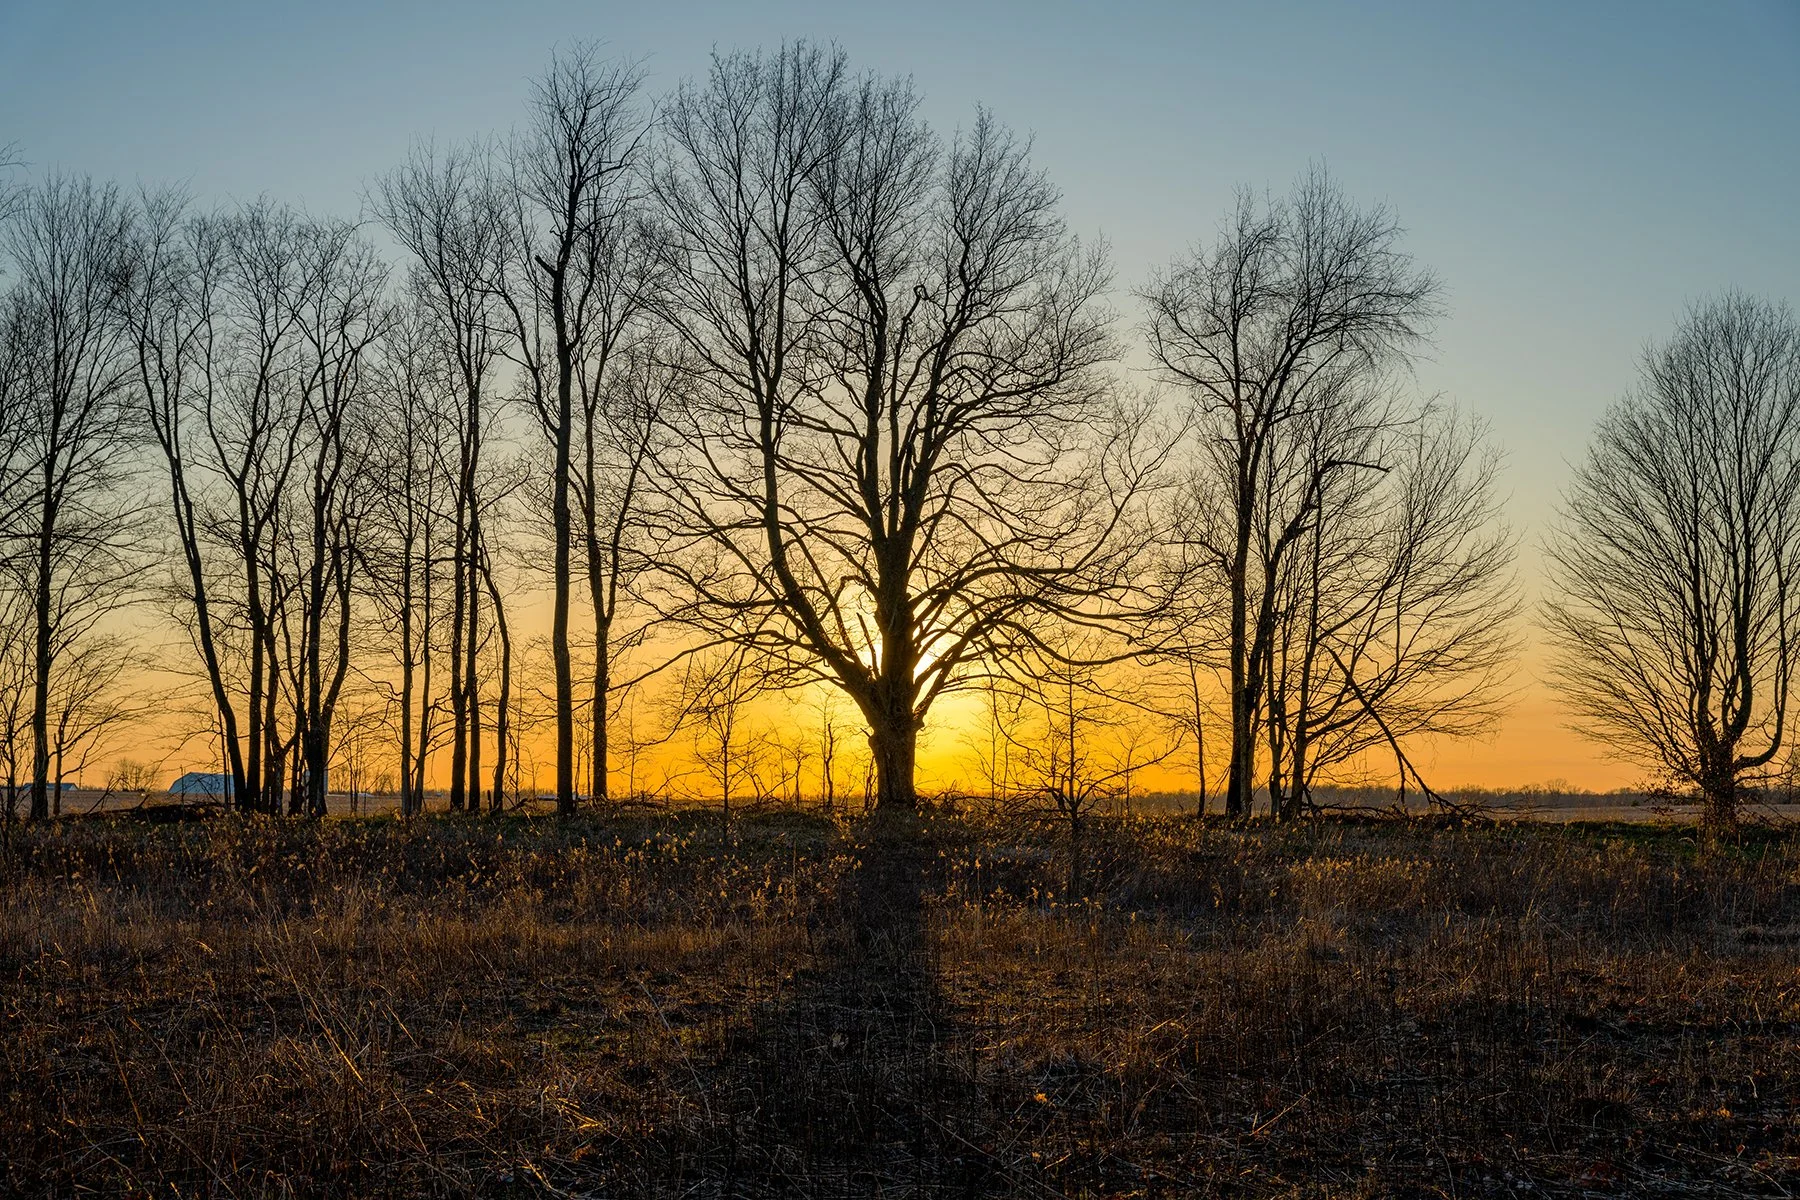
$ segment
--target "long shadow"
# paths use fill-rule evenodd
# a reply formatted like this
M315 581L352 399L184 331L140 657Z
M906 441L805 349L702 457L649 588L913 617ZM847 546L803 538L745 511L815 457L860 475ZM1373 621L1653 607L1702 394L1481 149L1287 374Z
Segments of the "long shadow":
M742 1197L965 1197L1019 1194L1037 1190L1013 1174L985 1142L992 1097L984 1096L970 1038L948 1016L936 984L927 903L935 854L914 820L880 820L863 831L859 866L848 875L830 920L816 931L820 953L777 1002L766 1006L727 1046L725 1078L714 1096L707 1179L686 1181L702 1194Z

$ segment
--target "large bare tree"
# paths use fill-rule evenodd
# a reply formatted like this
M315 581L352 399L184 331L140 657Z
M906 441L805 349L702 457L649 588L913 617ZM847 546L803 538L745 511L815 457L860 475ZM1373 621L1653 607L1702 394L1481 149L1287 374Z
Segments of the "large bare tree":
M1028 613L1099 613L1123 582L1122 522L1146 463L1128 455L1102 365L1111 357L1104 258L1067 235L1052 186L1030 163L1027 146L983 112L948 145L925 126L909 83L851 75L842 54L794 44L771 53L718 55L706 79L682 87L669 103L654 187L671 261L663 311L687 352L685 404L668 416L672 437L659 476L671 510L669 563L687 600L677 614L716 638L745 628L792 681L821 680L848 695L867 722L883 808L912 808L917 737L935 700L980 672L982 661L1028 636Z
M575 524L577 438L607 397L608 361L641 305L628 247L639 236L637 158L650 124L640 97L641 73L633 63L604 61L593 46L579 45L556 55L534 89L529 124L512 149L512 174L516 238L512 267L502 292L514 336L509 350L525 376L527 398L551 449L552 591L551 653L554 667L556 790L558 812L576 810L575 696L571 630L572 553L577 539ZM605 706L600 696L595 720L603 723ZM591 557L596 542L584 536ZM590 487L590 510L599 501Z
M1733 293L1693 308L1670 340L1645 354L1640 385L1605 415L1563 501L1560 526L1549 546L1552 588L1544 613L1557 655L1557 679L1582 728L1617 754L1651 767L1702 799L1705 823L1717 833L1734 828L1743 788L1781 766L1789 745L1787 725L1800 603L1800 327L1786 306Z
M1259 724L1276 627L1278 583L1290 557L1300 551L1333 481L1365 471L1355 454L1308 455L1292 427L1336 412L1343 425L1365 428L1380 423L1384 392L1367 381L1400 364L1426 334L1436 314L1437 282L1400 249L1401 229L1389 209L1354 205L1323 170L1313 170L1282 200L1244 193L1217 236L1158 275L1143 292L1151 353L1160 373L1189 396L1197 436L1180 536L1196 563L1210 568L1225 594L1231 733L1225 803L1228 816L1248 815L1254 796Z

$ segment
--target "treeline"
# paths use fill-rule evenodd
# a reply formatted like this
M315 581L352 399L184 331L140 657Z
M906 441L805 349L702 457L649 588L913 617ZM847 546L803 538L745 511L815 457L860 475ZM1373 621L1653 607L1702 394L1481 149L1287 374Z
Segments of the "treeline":
M1121 321L1104 249L1073 237L1025 141L982 110L949 136L926 126L911 82L854 71L840 52L802 44L729 55L653 102L636 67L580 47L554 56L511 137L420 148L368 187L361 221L315 217L268 199L224 209L62 174L6 191L0 337L0 765L9 798L46 817L58 784L124 728L188 720L244 810L323 815L328 788L388 783L411 815L441 786L452 809L502 808L532 794L543 747L559 812L672 784L678 747L695 789L718 798L863 789L873 805L913 807L920 730L962 692L966 758L988 794L1040 799L1075 823L1153 768L1185 770L1232 815L1305 813L1318 785L1379 777L1435 799L1408 755L1420 737L1486 730L1504 702L1517 651L1513 538L1501 519L1497 459L1479 423L1411 390L1409 368L1442 315L1439 281L1407 254L1395 214L1355 203L1321 170L1278 199L1246 190L1215 232L1136 290L1142 321ZM1570 499L1551 620L1587 719L1632 734L1653 766L1708 794L1722 821L1745 774L1782 769L1789 655L1796 338L1786 309L1734 297L1701 311L1608 423ZM1638 672L1657 638L1671 653L1641 689L1595 681ZM1708 501L1673 514L1685 471L1708 472ZM1144 346L1154 377L1137 381L1123 363ZM1691 590L1629 610L1625 593ZM147 689L152 668L192 684Z

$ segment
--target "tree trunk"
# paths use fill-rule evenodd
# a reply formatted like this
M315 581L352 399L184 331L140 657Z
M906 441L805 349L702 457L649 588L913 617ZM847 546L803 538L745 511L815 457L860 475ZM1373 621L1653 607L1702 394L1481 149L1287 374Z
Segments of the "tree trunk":
M1738 830L1737 779L1731 763L1732 754L1723 748L1713 755L1714 760L1703 767L1700 783L1702 810L1702 827L1709 836L1717 838L1733 837Z
M411 549L409 544L405 551L406 557L402 565L402 592L400 614L400 641L401 673L399 739L400 807L402 818L414 816L412 789L412 740L415 674L415 657L412 638L412 593L413 585Z
M596 620L596 642L593 684L592 737L591 759L592 769L591 795L595 804L603 804L609 799L608 708L610 676L609 633L609 621Z
M280 691L278 660L275 644L275 624L273 615L265 612L264 649L265 669L263 703L263 734L265 745L264 757L262 811L272 816L281 815L282 790L289 746L279 742L277 713Z
M307 789L306 802L306 815L316 818L327 816L330 751L330 721L322 716L309 733L306 770Z
M315 472L313 503L312 560L309 566L303 632L305 726L299 746L305 796L295 796L294 803L307 816L322 816L325 810L327 745L328 740L323 695L323 634L325 615L325 576L328 540L327 523L328 494L321 482L325 468L321 465Z
M1263 695L1268 705L1265 726L1269 755L1267 787L1271 820L1282 821L1287 815L1287 809L1283 775L1286 751L1287 714L1284 693L1275 686L1275 657L1272 649L1264 657Z
M1197 666L1190 657L1188 665L1189 670L1196 753L1196 765L1198 793L1195 816L1203 821L1207 815L1208 795L1208 782L1205 757L1206 751L1203 708Z
M1302 718L1295 732L1295 739L1290 760L1289 781L1289 819L1299 820L1310 805L1310 789L1308 761L1309 738Z
M263 619L257 599L258 592L252 589L248 606L251 629L251 656L248 693L246 698L247 724L246 742L248 751L243 789L238 796L239 807L251 812L263 812L266 804L264 774L268 767L266 760L267 739L264 727L265 710L262 698L265 667L262 628Z
M573 815L577 809L574 779L574 726L573 675L570 651L571 513L569 478L571 466L572 348L567 346L562 307L562 280L560 274L555 281L559 350L558 404L553 489L553 519L555 543L553 567L554 596L552 642L555 676L557 791L557 812L563 815Z
M419 650L419 682L417 742L413 761L414 775L411 785L414 816L423 813L427 764L430 756L433 706L431 697L433 656L432 640L434 579L432 539L428 528L424 541L420 582L421 600L421 620Z
M1231 748L1224 801L1226 818L1236 820L1249 815L1254 786L1252 776L1255 753L1251 715L1251 685L1249 677L1247 622L1247 529L1246 525L1240 534L1240 543L1230 583L1230 626Z
M597 806L609 801L609 764L608 741L610 673L610 628L614 613L607 600L608 565L617 576L618 542L613 541L610 559L602 553L598 527L598 491L601 484L596 462L596 405L589 404L584 421L582 511L585 569L594 633L594 653L590 723L590 797ZM621 503L621 515L630 502L629 488Z
M202 564L196 518L171 421L163 446L170 470L171 491L183 556L191 585L196 633L220 725L222 770L229 776L229 791L225 799L227 808L242 809L248 792L247 777L235 708L229 699L213 629L211 607Z
M51 585L53 518L47 514L39 539L37 572L34 600L35 619L33 697L31 718L33 750L32 786L30 815L33 820L46 820L50 815L48 780L50 753L48 729L49 685L53 659L52 591Z
M491 564L484 555L482 565L483 573L494 612L495 627L500 640L501 657L499 691L496 710L496 752L489 811L497 813L503 811L506 776L509 764L509 753L512 653L510 633L502 597L492 573Z
M459 497L453 576L452 628L450 642L449 688L452 712L452 756L448 801L451 812L461 811L465 805L465 789L467 774L467 694L465 690L463 661L467 595L466 576L468 561L465 518Z
M481 812L482 774L482 726L478 653L479 590L481 583L481 560L484 550L479 540L479 530L472 520L471 550L472 558L468 571L469 596L468 601L467 643L464 662L464 685L468 726L467 779L466 792L469 811L476 813Z
M876 775L876 809L882 812L915 812L918 804L914 778L916 757L917 728L909 716L905 718L890 718L881 722L871 731L870 742Z

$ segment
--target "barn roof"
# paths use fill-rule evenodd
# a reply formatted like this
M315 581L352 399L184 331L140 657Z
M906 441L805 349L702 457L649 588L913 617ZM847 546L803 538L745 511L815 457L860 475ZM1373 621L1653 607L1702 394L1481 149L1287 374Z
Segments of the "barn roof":
M168 790L170 794L209 795L227 796L232 792L230 777L223 773L189 772L181 776L171 784Z

